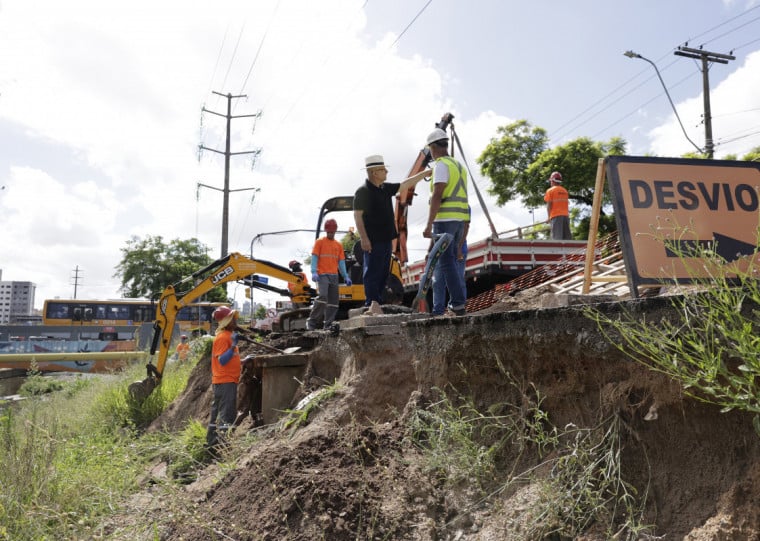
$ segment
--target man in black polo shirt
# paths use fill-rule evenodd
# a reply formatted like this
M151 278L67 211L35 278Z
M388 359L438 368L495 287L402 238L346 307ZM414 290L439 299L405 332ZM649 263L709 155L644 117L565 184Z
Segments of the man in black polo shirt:
M389 275L392 250L392 242L398 235L396 228L392 198L398 191L402 193L411 188L424 178L430 175L430 170L423 171L399 183L386 183L387 171L382 155L371 155L364 160L368 178L363 185L357 189L354 198L354 215L357 229L361 238L361 247L363 251L363 282L365 293L365 306L371 307L368 312L375 315L382 314L381 304L385 285Z

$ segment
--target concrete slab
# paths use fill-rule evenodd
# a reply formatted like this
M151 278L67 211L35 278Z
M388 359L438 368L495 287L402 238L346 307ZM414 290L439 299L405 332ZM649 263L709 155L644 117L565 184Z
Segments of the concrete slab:
M254 359L255 365L264 368L272 368L298 366L304 366L308 363L309 357L309 353L292 353L288 354L277 354L256 356Z
M341 330L379 326L400 326L402 323L418 319L430 318L430 314L412 313L405 313L401 314L389 314L369 316L367 315L359 315L340 322Z
M278 355L261 355L252 360L262 369L262 415L265 423L270 424L278 420L284 410L288 408L304 376L309 359L309 353L293 353Z
M550 293L546 293L541 296L539 300L541 308L555 308L566 307L617 301L619 299L613 295L585 294L587 295L567 293L560 294Z

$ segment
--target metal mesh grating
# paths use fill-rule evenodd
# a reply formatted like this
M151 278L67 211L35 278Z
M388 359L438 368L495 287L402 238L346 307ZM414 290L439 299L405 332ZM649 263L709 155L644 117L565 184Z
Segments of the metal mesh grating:
M475 312L488 308L507 297L514 295L518 292L549 283L559 287L583 277L586 249L581 249L568 255L559 262L540 266L506 283L498 285L491 290L482 293L468 300L466 306L467 312ZM595 244L594 255L595 264L604 260L606 266L619 262L622 267L622 255L618 236L616 232L598 239ZM599 271L595 266L592 274Z

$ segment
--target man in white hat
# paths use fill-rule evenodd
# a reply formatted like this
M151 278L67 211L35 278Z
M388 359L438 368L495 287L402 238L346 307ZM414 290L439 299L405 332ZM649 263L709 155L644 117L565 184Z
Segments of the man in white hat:
M365 306L369 307L368 313L375 315L382 314L383 293L389 275L393 241L398 235L396 228L392 197L398 193L403 193L414 186L421 180L430 174L430 170L425 170L399 183L386 183L387 171L382 155L370 155L365 160L367 178L364 184L355 191L353 208L356 226L360 236L363 253L363 284L365 292Z
M570 228L569 215L569 196L568 192L562 185L562 176L560 172L556 171L551 173L549 180L550 187L545 193L544 199L547 204L547 212L551 227L551 240L571 240L572 236Z

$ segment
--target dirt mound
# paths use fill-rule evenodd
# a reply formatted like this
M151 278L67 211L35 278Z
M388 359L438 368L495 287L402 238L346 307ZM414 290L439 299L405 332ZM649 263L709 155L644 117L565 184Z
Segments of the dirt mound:
M760 540L760 438L753 432L751 416L737 412L723 413L716 407L687 398L672 381L628 359L610 345L576 309L494 311L477 317L414 321L392 329L366 328L342 332L338 338L320 332L302 347L312 350L299 397L324 383L341 382L336 395L321 406L308 425L293 431L277 426L255 429L241 425L254 440L246 456L230 470L212 463L186 491L186 497L154 514L161 540L197 541L211 539L262 540L504 540L533 539L527 530L551 468L540 466L548 459L535 448L527 448L516 462L503 460L486 490L476 490L465 482L454 486L429 472L421 450L412 443L408 421L413 412L435 401L440 389L470 397L481 412L501 403L524 413L539 399L548 423L562 430L597 426L603 419L616 419L620 428L616 442L624 478L643 504L643 523L652 525L648 539L731 540ZM190 416L205 420L210 405L208 363L202 360L193 372L185 392L153 426L180 428ZM607 538L601 525L592 521L579 539L599 541ZM522 483L506 483L517 467L532 472ZM663 310L663 304L653 303L650 310Z

